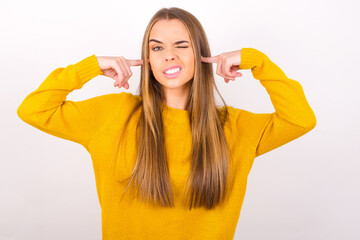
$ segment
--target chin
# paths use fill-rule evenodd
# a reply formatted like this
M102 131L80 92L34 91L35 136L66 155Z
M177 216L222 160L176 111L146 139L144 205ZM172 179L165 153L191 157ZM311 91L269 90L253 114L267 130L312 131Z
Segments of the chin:
M192 83L190 82L193 80L187 81L185 82L173 79L166 79L164 83L162 84L164 87L171 88L176 88L183 87Z
M179 88L184 86L184 84L178 84L174 83L176 84L163 84L163 87L174 89Z

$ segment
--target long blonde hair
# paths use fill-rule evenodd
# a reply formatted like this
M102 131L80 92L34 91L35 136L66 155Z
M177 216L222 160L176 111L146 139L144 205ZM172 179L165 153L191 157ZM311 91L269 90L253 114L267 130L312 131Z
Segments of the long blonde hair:
M224 200L228 191L229 165L228 146L224 131L224 125L228 118L227 107L216 86L214 80L212 64L205 64L201 62L201 56L207 57L211 56L208 40L201 24L192 14L180 8L161 8L151 19L145 31L143 39L141 57L145 62L141 67L141 76L139 90L140 101L132 110L126 121L119 137L116 152L117 154L119 147L123 150L125 130L132 116L139 110L141 111L136 130L137 136L136 162L130 176L126 179L128 183L124 195L131 183L140 193L140 200L144 198L156 205L160 203L163 207L174 207L174 200L170 182L169 169L167 163L162 115L164 96L161 84L156 80L146 60L149 58L149 37L152 27L158 20L165 19L169 20L174 19L180 20L186 27L190 36L195 57L195 72L191 84L190 92L186 108L189 112L192 140L191 155L192 159L190 172L188 176L187 197L190 188L189 208L204 207L212 210ZM214 87L218 93L224 105L222 109L218 108L215 102Z

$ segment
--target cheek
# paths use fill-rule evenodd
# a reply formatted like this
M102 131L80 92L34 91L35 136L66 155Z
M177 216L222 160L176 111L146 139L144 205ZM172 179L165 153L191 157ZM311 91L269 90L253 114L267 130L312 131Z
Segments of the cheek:
M150 56L149 59L149 64L152 70L155 71L156 70L158 65L156 61L155 60L154 58L153 60Z
M189 56L187 59L187 63L188 69L192 71L193 72L195 68L195 61L194 56Z
M151 69L152 72L156 79L157 77L157 79L162 76L162 67L159 63L155 61L150 59L149 61Z

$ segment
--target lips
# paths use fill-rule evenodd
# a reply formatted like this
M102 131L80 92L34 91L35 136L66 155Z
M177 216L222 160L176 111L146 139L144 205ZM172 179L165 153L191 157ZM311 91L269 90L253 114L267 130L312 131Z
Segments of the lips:
M181 74L182 70L180 66L180 70L176 72L172 73L165 73L165 72L163 73L166 78L171 79L177 78L180 74Z
M172 66L171 66L163 70L163 74L164 73L169 70L172 69L176 68L180 68L181 71L182 69L181 65L174 65Z

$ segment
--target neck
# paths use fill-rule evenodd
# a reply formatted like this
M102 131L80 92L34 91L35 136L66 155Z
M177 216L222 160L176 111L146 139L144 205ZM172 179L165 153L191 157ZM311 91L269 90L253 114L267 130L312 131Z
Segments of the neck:
M186 84L183 88L164 88L164 92L166 101L165 104L170 107L177 109L185 110L188 98L190 91L190 84Z

